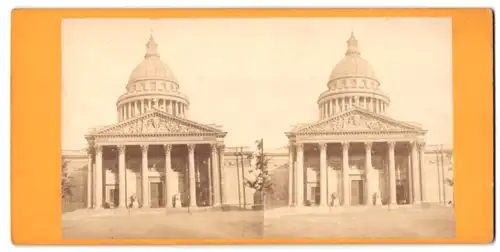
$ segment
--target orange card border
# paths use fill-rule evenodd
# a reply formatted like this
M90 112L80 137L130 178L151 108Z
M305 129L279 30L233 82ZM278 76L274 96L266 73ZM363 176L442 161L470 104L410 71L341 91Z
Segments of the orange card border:
M379 243L490 243L494 238L494 217L493 124L493 12L489 9L16 9L12 11L11 106L11 221L12 240L14 244L226 244L277 244L350 243L354 244ZM207 240L188 239L177 240L62 240L61 233L60 183L61 129L61 22L63 18L188 18L278 17L452 17L453 54L454 162L456 217L456 238L452 239L267 239Z

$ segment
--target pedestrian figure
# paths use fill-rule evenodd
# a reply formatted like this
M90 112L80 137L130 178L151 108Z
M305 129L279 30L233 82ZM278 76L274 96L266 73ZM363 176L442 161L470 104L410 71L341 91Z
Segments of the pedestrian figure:
M130 201L129 208L133 208L136 207L137 199L135 194L132 194L130 197Z
M179 193L175 193L172 197L172 200L173 208L177 208L176 207L178 201L180 205L180 195Z
M332 205L334 206L338 206L340 205L338 197L339 196L335 193L333 193L332 196Z
M380 192L376 192L375 197L375 205L382 205Z

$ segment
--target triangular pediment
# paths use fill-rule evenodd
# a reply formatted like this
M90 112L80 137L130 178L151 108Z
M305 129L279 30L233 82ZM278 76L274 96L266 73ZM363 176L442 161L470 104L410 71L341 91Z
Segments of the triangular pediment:
M399 121L386 116L377 114L360 108L354 108L333 117L314 123L296 128L293 132L296 133L324 133L347 132L413 132L417 133L424 132L426 131L415 125Z
M174 135L196 135L205 134L212 135L225 134L221 129L191 121L184 118L177 117L158 110L154 110L140 116L100 129L91 135L147 135L151 134Z

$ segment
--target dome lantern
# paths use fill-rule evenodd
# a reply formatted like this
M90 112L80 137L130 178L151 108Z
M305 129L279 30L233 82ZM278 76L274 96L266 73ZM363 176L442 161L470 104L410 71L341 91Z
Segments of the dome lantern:
M144 57L146 59L153 57L157 57L160 58L160 56L157 50L157 45L154 39L152 34L151 34L149 39L146 45L146 53Z
M351 32L351 36L350 37L347 41L347 50L345 54L346 56L353 55L360 55L360 52L358 48L358 41L355 37L353 32Z

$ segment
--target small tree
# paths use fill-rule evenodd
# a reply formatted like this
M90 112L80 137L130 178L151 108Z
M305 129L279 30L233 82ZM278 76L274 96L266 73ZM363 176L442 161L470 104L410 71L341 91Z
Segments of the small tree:
M272 180L270 174L268 170L268 163L270 159L264 154L263 147L263 140L261 139L256 141L257 149L253 154L248 155L248 159L250 159L253 165L254 169L250 170L248 176L244 180L244 185L254 189L256 193L260 195L261 203L265 205L268 194L272 194L274 190Z
M452 178L446 178L445 180L446 184L452 187L454 186L454 179Z
M70 180L71 178L68 173L68 169L67 166L69 162L66 160L62 159L61 168L61 193L62 199L65 199L72 196L72 194L71 189L72 185Z

